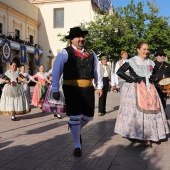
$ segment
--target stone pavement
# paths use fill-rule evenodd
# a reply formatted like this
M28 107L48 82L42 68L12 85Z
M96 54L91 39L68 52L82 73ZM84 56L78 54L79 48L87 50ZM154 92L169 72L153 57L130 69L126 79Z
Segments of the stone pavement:
M19 116L20 121L14 122L11 121L9 116L4 116L0 115L0 170L75 170L146 170L170 170L170 140L165 141L160 144L153 144L153 149L147 149L140 143L133 143L114 133L114 129L116 116L119 107L120 93L114 93L108 92L107 109L108 113L106 115L101 117L97 115L97 99L96 102L95 119L82 129L83 147L83 156L79 158L73 157L73 141L67 125L68 117L64 115L62 120L54 118L51 113L42 113L38 108L33 108L30 114ZM167 109L168 113L170 110L170 104ZM170 103L170 99L168 99L168 103Z

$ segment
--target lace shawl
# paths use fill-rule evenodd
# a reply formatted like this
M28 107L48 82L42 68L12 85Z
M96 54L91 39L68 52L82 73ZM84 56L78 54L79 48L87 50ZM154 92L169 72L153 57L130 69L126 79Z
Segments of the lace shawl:
M145 77L146 81L146 85L149 90L150 86L149 79L152 74L153 70L153 69L155 65L153 61L147 58L145 59L140 58L139 56L135 56L130 59L129 60L129 64L133 69L136 74L141 77Z
M43 79L46 79L47 77L47 72L44 72L43 76L39 71L37 74L37 75Z
M11 83L12 81L17 82L17 79L19 75L19 71L16 70L16 71L12 73L11 70L9 70L5 72L5 75L10 79Z

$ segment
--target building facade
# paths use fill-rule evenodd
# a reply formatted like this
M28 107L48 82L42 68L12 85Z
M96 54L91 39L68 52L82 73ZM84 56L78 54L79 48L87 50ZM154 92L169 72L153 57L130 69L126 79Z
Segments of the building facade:
M51 64L53 59L62 48L66 46L66 43L61 42L60 39L59 34L62 35L66 35L71 27L79 26L81 23L85 22L89 22L94 19L95 15L101 14L105 11L109 11L110 7L110 1L108 0L68 0L32 0L31 3L39 7L39 21L41 25L39 29L39 43L40 41L43 47L43 60L45 64L45 67L49 69L51 68Z
M79 26L82 22L88 22L94 19L95 16L104 12L109 11L110 7L110 0L46 0L1 0L0 5L0 61L2 61L2 47L4 38L10 39L11 47L11 57L10 61L15 60L20 64L20 48L23 43L26 47L27 55L27 59L26 68L28 72L28 69L32 75L38 70L34 63L34 59L35 57L34 52L35 48L35 44L39 44L40 64L43 64L45 66L45 70L48 71L52 66L52 61L61 49L65 47L66 43L61 42L59 35L66 35L71 27ZM4 72L8 69L8 64L4 62L3 63Z
M39 43L38 37L39 33L38 32L40 24L38 20L39 8L24 0L1 0L0 5L0 61L2 61L2 50L3 50L2 46L4 39L8 39L10 41L11 55L10 61L15 60L17 63L19 67L20 63L20 48L21 44L25 45L26 47L27 62L25 63L27 71L29 70L33 73L32 74L36 72L37 68L34 65L34 45ZM2 64L4 73L7 69L9 69L9 63L7 63L3 62ZM42 54L42 50L40 50L40 54Z

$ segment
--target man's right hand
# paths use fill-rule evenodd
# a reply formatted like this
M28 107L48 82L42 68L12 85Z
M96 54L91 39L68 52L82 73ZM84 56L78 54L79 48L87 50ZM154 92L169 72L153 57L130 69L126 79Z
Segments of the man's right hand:
M119 89L120 89L120 88L119 84L116 84L116 88Z
M60 93L58 92L53 92L53 98L58 101L60 98Z
M113 86L111 86L111 90L114 91L115 89L115 87Z
M102 89L98 89L97 91L98 97L101 97L103 93L103 90Z

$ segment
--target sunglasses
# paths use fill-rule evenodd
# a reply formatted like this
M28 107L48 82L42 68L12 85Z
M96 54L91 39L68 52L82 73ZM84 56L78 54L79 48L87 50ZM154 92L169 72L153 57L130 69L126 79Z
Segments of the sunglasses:
M167 57L164 55L158 55L161 57Z

